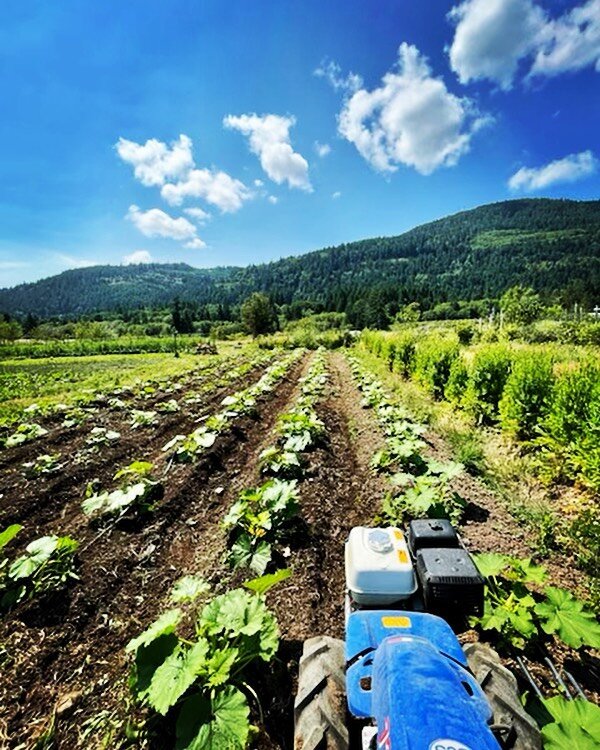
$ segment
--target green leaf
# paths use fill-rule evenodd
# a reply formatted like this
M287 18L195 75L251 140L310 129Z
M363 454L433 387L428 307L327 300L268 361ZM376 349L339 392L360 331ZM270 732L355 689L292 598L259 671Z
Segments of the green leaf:
M507 568L510 562L510 556L494 552L488 553L474 554L473 557L477 567L482 576L486 578L498 576Z
M202 694L195 694L186 699L181 708L176 725L176 750L244 750L248 741L249 727L249 709L244 695L236 688L229 686L211 696Z
M150 462L136 460L127 466L117 471L113 478L116 480L124 477L128 477L132 476L141 478L148 476L152 471L154 465Z
M546 569L542 566L531 563L531 558L518 559L520 558L511 558L511 574L508 576L522 582L543 583L547 576Z
M154 674L158 668L178 646L180 640L173 632L159 636L148 644L139 646L136 651L134 666L130 680L130 687L140 701L146 699Z
M232 546L229 555L230 562L235 567L248 567L258 575L262 575L271 559L272 552L271 547L268 542L262 541L255 546L251 537L247 534L243 534L239 538Z
M170 595L170 599L173 603L177 603L187 601L192 601L201 596L210 592L211 586L207 581L200 577L192 575L187 575L177 580Z
M238 649L227 647L212 652L210 658L207 662L202 677L208 687L218 687L226 683L230 676L233 667L239 655Z
M21 524L13 524L8 526L4 531L0 533L0 549L7 545L23 528Z
M152 624L136 638L131 640L127 645L125 650L128 652L136 651L140 646L146 646L156 639L163 635L173 633L180 621L183 614L180 609L170 609L165 612Z
M215 598L205 606L201 613L198 623L198 632L213 636L219 635L235 643L240 652L240 659L249 661L258 656L267 662L276 653L279 641L277 622L262 598L241 589L235 589Z
M29 577L48 560L57 549L59 541L59 538L55 536L45 536L31 542L26 548L26 554L16 559L9 568L8 577L15 580Z
M287 568L283 568L276 571L275 573L264 575L260 577L249 580L243 583L243 586L253 592L259 595L263 595L273 587L282 581L287 579L292 575L292 571Z
M577 699L570 701L566 700L559 695L543 701L544 705L553 717L554 722L545 725L542 729L545 750L594 750L600 746L600 707L590 702Z
M146 697L150 705L161 714L165 715L169 710L197 679L197 674L205 663L209 648L207 640L200 640L190 648L180 643L156 670L152 678Z
M545 592L546 600L537 604L534 611L542 621L542 627L545 632L551 634L556 632L563 642L573 648L578 648L584 644L593 648L600 648L600 625L592 613L584 609L583 603L573 597L569 591L560 588L548 587Z

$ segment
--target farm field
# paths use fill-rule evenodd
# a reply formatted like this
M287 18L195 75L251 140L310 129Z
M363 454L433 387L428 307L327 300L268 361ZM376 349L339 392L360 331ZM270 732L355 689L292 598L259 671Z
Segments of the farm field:
M210 357L200 359L197 355L183 352L177 359L170 353L100 354L85 356L40 357L32 359L24 358L14 359L0 357L0 426L19 420L26 410L43 413L59 403L64 403L70 406L92 400L100 393L120 387L134 386L138 382L179 377L217 361ZM234 354L245 346L239 342L233 343L221 342L220 354Z
M352 526L404 522L414 516L441 513L457 522L463 540L497 584L495 617L457 625L462 642L489 639L517 675L523 692L531 690L518 668L521 658L547 697L561 691L545 659L568 671L594 704L600 700L599 631L588 604L583 611L568 591L585 598L589 583L572 550L558 545L542 550L536 529L514 515L502 494L457 462L455 446L410 410L412 384L372 355L373 341L350 350L306 352L227 347L211 357L148 355L82 362L76 383L63 383L70 364L19 363L40 377L21 380L23 404L36 402L42 389L57 388L20 426L8 426L0 456L0 531L18 523L23 529L0 552L12 562L35 540L52 534L78 542L60 585L41 590L18 588L0 620L0 739L9 748L191 747L181 699L193 683L170 682L159 696L143 685L148 649L177 636L179 653L222 627L219 609L255 595L235 594L246 580L287 568L292 572L266 593L266 605L278 622L279 642L263 609L260 654L245 668L242 706L229 667L211 665L216 693L236 702L238 733L228 728L230 747L291 748L293 743L293 701L302 641L318 634L344 637L344 543ZM519 617L501 619L503 589L512 581L511 602L520 587ZM551 627L543 612L552 610L555 590L565 589L561 612L569 627ZM135 700L128 682L134 657L138 660L133 682L144 701ZM194 636L195 611L204 604L209 612ZM127 646L159 618L162 624L143 640ZM75 400L89 387L103 393L76 405ZM56 406L73 387L78 393L65 408ZM256 727L248 737L246 706Z

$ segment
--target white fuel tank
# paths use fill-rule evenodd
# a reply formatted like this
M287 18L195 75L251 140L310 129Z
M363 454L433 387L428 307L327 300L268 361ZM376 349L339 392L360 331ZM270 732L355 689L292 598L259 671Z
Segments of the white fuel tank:
M401 530L395 527L377 528L355 527L351 531L345 546L345 564L346 584L352 598L357 604L370 605L389 605L408 598L417 590L417 583L405 536Z

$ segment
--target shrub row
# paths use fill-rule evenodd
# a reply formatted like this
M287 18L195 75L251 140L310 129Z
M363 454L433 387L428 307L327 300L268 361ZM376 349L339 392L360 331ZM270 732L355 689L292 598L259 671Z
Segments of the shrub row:
M426 336L418 338L414 333L386 334L366 331L360 339L366 348L385 362L390 370L421 384L436 398L448 400L471 413L479 424L497 425L520 440L529 442L531 447L539 451L542 465L549 478L581 482L593 490L600 492L600 362L590 358L566 362L559 351L496 343L478 346L472 349L461 349L456 338Z

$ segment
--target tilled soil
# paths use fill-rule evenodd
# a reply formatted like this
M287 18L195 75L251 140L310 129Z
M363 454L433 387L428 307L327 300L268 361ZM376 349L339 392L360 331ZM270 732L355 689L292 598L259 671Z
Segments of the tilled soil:
M136 459L152 460L161 456L161 447L176 434L186 434L194 429L200 417L215 410L225 394L243 387L250 381L257 380L266 365L261 365L226 385L211 388L207 378L218 384L224 369L219 368L208 376L198 373L184 380L184 387L167 397L176 397L181 409L173 413L159 414L158 425L134 428L129 424L129 414L131 406L150 411L160 402L166 400L164 395L156 394L149 399L137 399L124 411L113 411L104 406L82 424L69 428L55 427L47 435L0 454L0 529L13 522L25 525L19 540L28 541L45 533L54 533L57 519L63 519L71 502L81 500L87 482L97 478L103 487L108 485L116 470ZM61 472L29 479L24 474L23 463L34 461L39 455L60 453ZM102 427L120 432L119 441L99 446L92 450L85 444L93 427ZM210 387L195 403L186 403L185 397L201 385ZM73 460L83 453L87 456L84 461Z
M194 467L173 467L169 473L165 497L150 522L115 529L95 542L82 556L79 582L58 597L21 606L0 625L0 641L4 646L4 661L0 673L0 701L5 747L30 749L56 708L56 748L99 747L107 726L82 740L81 730L92 717L142 715L127 703L125 644L166 608L172 583L186 572L204 575L218 592L241 582L247 576L231 573L222 561L227 539L220 525L223 516L241 490L261 483L258 454L273 441L277 415L290 408L299 393L298 380L309 364L306 359L295 366L269 399L261 401L256 419L246 418ZM252 745L262 750L293 747L293 700L303 640L319 634L344 637L344 543L352 526L371 524L378 514L388 481L368 468L372 456L385 442L371 410L363 409L345 357L337 352L328 356L330 383L315 410L326 425L326 439L308 455L309 469L300 484L301 518L285 541L289 551L280 562L293 568L293 576L268 593L268 602L277 616L281 632L280 652L270 667L251 675L264 715L261 732ZM457 480L456 490L471 502L466 521L459 531L470 551L497 551L520 555L531 554L533 541L488 488L467 474ZM598 699L593 656L581 658L569 648L552 647L553 659L568 666L592 699ZM46 528L58 513L62 522L75 523L77 514L61 516L58 505L46 511L47 504L30 515L45 519L35 527ZM556 559L549 565L551 582L569 586L569 560ZM429 455L447 459L450 451L436 434L426 434ZM550 685L542 654L531 654L528 662L543 685ZM167 732L151 741L153 749L173 746ZM477 638L475 631L465 630L460 636L463 641ZM517 671L510 657L506 662Z
M0 624L0 639L5 653L0 678L0 737L8 748L31 748L57 708L55 743L60 748L96 747L94 738L78 745L82 723L103 711L111 714L120 700L127 671L123 646L156 617L174 581L189 570L198 570L197 561L201 559L206 570L217 563L224 543L220 522L227 506L223 490L235 475L245 472L251 455L269 431L295 385L303 365L298 362L268 398L260 399L255 417L245 417L193 466L172 466L165 483L165 494L150 521L118 526L99 538L79 509L80 498L56 522L55 531L67 531L81 541L79 580L65 593L19 606Z

